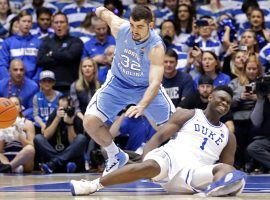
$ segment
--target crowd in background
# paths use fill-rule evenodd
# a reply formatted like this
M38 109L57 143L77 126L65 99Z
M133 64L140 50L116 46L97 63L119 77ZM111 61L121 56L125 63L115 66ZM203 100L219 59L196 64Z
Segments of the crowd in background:
M258 94L255 87L256 79L270 73L270 1L266 0L119 0L57 0L0 0L0 96L11 98L19 108L20 114L14 126L0 132L0 162L9 163L13 172L29 172L35 167L49 173L60 171L71 172L89 170L88 163L93 168L101 168L104 160L96 144L84 133L82 121L88 103L104 82L112 64L115 47L115 40L105 22L95 16L95 7L104 6L119 16L128 19L132 8L137 5L147 5L153 12L154 30L159 33L167 48L164 60L164 77L162 83L167 93L176 107L205 109L208 97L214 87L221 85L229 85L234 93L231 111L221 120L237 138L237 148L235 166L248 172L268 173L270 169L270 129L268 121L270 96ZM125 149L141 154L143 146L155 132L158 127L144 116L137 119L126 119L122 115L126 108L119 112L119 121L109 123L113 137L118 136L119 144ZM9 137L3 135L9 131ZM17 132L12 137L12 132Z

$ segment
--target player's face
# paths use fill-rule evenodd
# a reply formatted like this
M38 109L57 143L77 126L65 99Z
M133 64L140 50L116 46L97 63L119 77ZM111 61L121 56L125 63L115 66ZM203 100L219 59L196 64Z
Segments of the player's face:
M209 84L201 84L198 86L198 90L199 92L201 97L205 99L207 99L211 93L213 89L213 85Z
M143 19L139 21L134 21L131 17L130 19L130 24L132 35L132 39L136 41L143 41L148 38L151 25L149 24L144 20Z
M229 110L231 105L232 99L230 95L226 92L221 90L217 91L214 91L209 97L209 101L211 104L214 110L222 116L226 114Z

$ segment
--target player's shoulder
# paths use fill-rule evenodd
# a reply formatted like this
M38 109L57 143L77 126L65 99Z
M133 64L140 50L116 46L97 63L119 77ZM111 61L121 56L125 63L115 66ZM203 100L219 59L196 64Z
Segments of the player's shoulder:
M195 114L195 109L187 109L179 107L178 107L176 111L173 115L173 118L179 122L182 123L187 121L191 119Z

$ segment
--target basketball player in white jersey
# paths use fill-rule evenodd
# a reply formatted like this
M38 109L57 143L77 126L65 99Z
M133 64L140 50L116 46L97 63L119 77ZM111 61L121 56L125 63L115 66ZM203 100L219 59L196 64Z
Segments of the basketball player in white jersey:
M204 111L199 109L192 110L180 109L175 112L170 119L151 139L146 145L144 151L144 161L141 163L128 165L94 181L89 181L85 180L79 181L72 180L70 184L71 186L71 191L73 195L88 195L106 186L132 182L139 179L148 178L161 185L167 192L191 194L198 192L208 196L212 196L235 195L241 192L245 183L245 174L237 170L232 166L234 162L234 156L236 148L236 140L234 135L228 132L228 128L218 120L229 111L232 99L232 90L226 86L217 86L209 97L209 102L207 107ZM171 140L163 146L158 147L164 142L171 138Z

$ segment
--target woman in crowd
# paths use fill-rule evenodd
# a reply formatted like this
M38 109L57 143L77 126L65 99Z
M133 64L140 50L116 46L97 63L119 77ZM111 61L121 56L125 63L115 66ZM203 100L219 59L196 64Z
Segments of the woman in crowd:
M239 168L243 168L247 161L246 152L246 147L251 141L253 130L252 124L250 121L250 115L255 105L257 98L257 96L254 90L255 81L257 77L262 75L262 67L260 63L256 54L251 54L246 61L244 67L244 72L230 82L229 85L232 89L234 93L233 100L231 108L232 108L233 116L235 127L235 133L237 141L238 147L236 155L236 164Z

